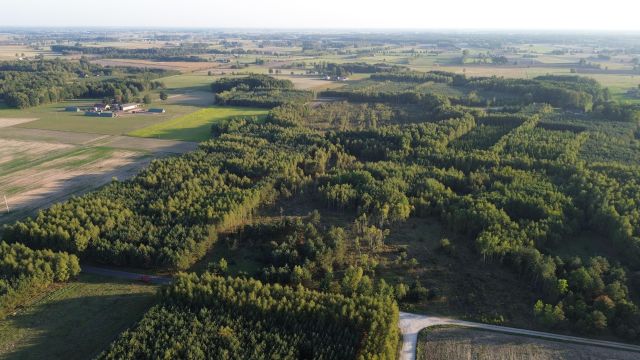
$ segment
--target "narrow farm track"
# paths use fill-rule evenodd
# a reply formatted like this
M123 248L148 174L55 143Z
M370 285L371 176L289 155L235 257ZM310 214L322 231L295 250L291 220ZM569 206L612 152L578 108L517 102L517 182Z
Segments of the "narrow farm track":
M159 285L165 285L169 284L174 280L170 277L164 276L158 276L122 271L99 267L83 265L81 267L83 273L98 275L123 279L130 280L146 282Z
M621 350L640 352L640 346L622 343L577 337L516 328L500 326L471 322L449 318L400 312L400 328L403 335L403 343L401 355L401 360L414 360L416 357L416 351L418 335L419 331L432 326L445 325L457 326L487 330L505 333L574 343L587 345L598 346Z
M485 324L466 321L443 317L431 316L401 312L400 317L399 326L403 336L403 342L400 360L415 360L418 334L421 330L432 326L445 325L457 326L480 329L510 334L526 336L559 341L569 342L579 344L589 345L636 352L640 352L640 346L629 344L563 335L537 331ZM131 272L110 269L92 266L82 265L82 271L86 273L131 280L147 282L160 285L169 285L173 280L170 276L154 276Z

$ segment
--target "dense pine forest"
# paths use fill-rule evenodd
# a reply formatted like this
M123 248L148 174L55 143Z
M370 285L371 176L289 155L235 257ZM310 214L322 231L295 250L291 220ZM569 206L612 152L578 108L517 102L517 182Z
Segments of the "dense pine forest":
M73 278L81 271L77 257L63 252L56 252L49 250L33 250L19 243L11 244L0 242L0 318L3 318L16 307L22 304L25 300L43 290L54 282L63 282Z
M135 328L122 334L99 359L151 359L155 358L232 359L396 359L399 336L397 306L389 297L347 296L319 292L306 289L302 286L292 287L265 284L253 279L224 278L208 273L200 275L180 275L174 284L161 292L161 303L150 310Z
M576 76L542 76L532 79L478 78L439 71L425 73L386 68L322 64L334 74L376 70L372 76L317 95L330 101L312 104L313 92L295 90L291 82L261 75L217 80L211 88L218 103L272 108L267 118L234 119L212 125L211 139L200 144L199 150L180 156L156 161L130 181L115 181L97 191L55 205L31 218L6 226L1 237L11 245L68 252L90 262L145 268L187 270L216 245L253 254L254 266L231 272L225 258L209 263L208 273L183 275L161 293L161 303L149 311L138 325L121 336L101 357L106 359L171 357L216 358L394 358L398 339L397 306L425 306L447 299L426 279L411 275L424 265L408 255L411 250L390 240L401 228L434 220L453 238L441 238L437 255L447 258L449 267L465 267L458 254L465 248L481 266L498 268L518 279L531 302L523 304L536 327L583 334L615 336L631 341L640 341L639 279L640 259L639 107L611 100L608 90L592 79ZM286 216L284 208L272 221L255 221L262 209L296 203L300 198L315 210L301 216ZM490 316L493 322L510 322L508 309L497 309ZM584 251L574 243L588 233L592 247ZM487 314L469 311L476 319Z

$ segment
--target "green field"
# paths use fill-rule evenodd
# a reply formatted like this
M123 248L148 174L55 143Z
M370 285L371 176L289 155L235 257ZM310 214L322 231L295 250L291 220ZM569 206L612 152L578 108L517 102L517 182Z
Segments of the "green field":
M263 116L267 114L267 110L261 109L238 107L222 107L216 106L197 111L193 113L131 132L127 135L135 136L188 141L202 141L207 140L210 136L210 128L213 123L241 116Z
M57 285L52 291L42 295L31 304L17 311L17 313L0 322L0 358L7 359L88 359L96 356L121 332L136 322L153 302L156 287L151 285L130 283L97 276L82 274L77 281L62 285Z
M195 111L199 108L194 106L157 104L156 107L162 107L166 109L166 114L140 115L131 115L113 118L84 117L83 113L65 112L64 108L71 105L86 106L96 101L78 100L46 105L27 109L0 109L0 118L33 118L37 120L21 124L16 127L25 128L91 133L110 135L120 135L161 122Z

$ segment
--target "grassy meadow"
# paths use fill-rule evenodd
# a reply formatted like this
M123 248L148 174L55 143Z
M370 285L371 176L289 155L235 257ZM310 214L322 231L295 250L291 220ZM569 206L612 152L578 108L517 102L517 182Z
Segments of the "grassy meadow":
M267 114L267 110L241 107L225 107L216 106L199 110L190 114L146 127L129 133L130 136L146 137L187 141L194 141L198 142L206 140L210 137L210 130L213 123L243 116L263 116Z
M0 109L0 118L32 118L37 120L15 126L22 128L91 133L109 135L120 135L177 117L196 111L199 107L184 105L172 105L156 104L166 109L166 114L150 114L128 115L112 118L88 117L81 112L65 112L64 107L69 106L87 106L96 102L94 100L77 100L45 105L27 109Z
M0 322L0 359L86 359L95 357L121 332L136 322L153 303L156 286L122 281L92 275L82 274L77 280L67 284L57 284L50 288L48 292L41 294L12 315Z

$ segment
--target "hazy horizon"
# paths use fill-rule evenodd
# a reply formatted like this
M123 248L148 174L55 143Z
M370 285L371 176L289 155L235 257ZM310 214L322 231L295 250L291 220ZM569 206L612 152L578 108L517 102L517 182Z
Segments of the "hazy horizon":
M611 0L604 6L592 6L582 1L564 1L540 0L528 7L522 7L522 3L502 0L488 0L481 3L467 0L452 2L433 2L399 0L392 3L375 0L366 2L327 0L320 4L281 0L269 2L252 0L230 3L220 3L202 0L185 0L178 2L163 0L137 0L133 6L131 1L113 0L106 5L97 1L63 0L52 2L37 0L24 0L5 4L0 15L0 28L20 27L105 28L162 28L282 30L345 30L446 31L456 30L473 31L523 31L640 32L640 24L636 19L635 12L640 6L621 0Z

